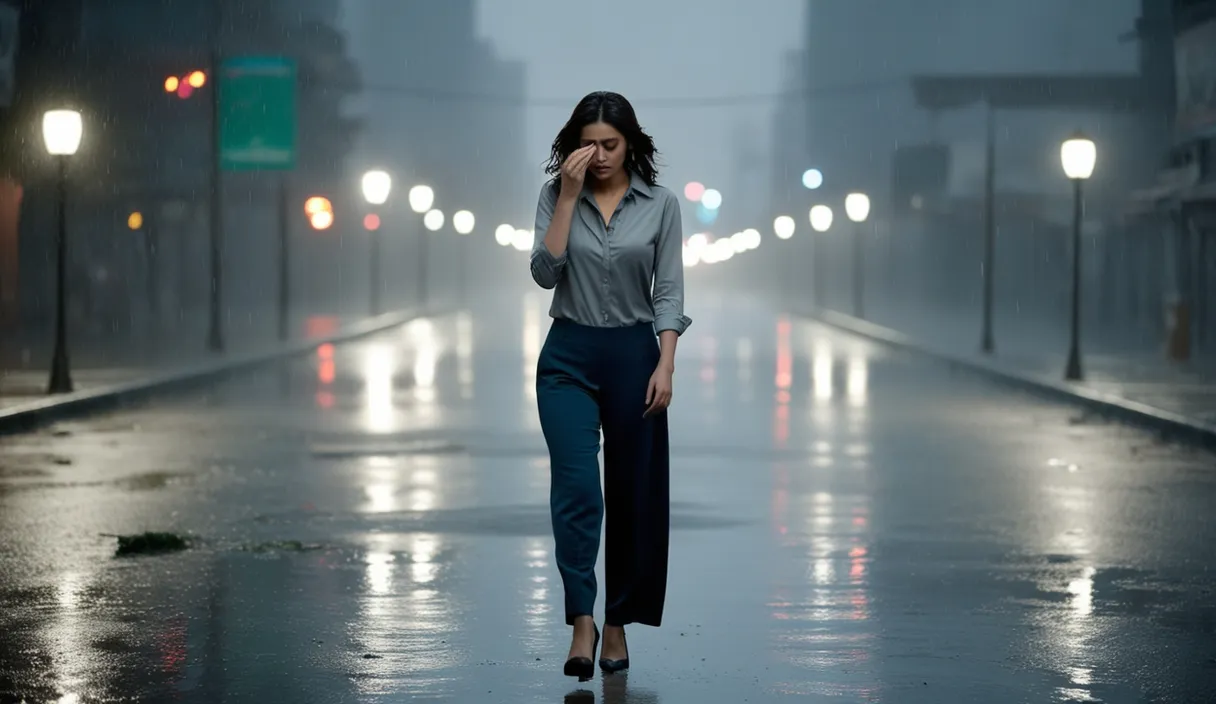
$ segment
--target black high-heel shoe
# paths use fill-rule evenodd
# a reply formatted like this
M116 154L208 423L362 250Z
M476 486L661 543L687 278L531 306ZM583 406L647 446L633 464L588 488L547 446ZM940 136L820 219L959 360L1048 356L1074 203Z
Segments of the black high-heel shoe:
M627 638L622 630L622 639L625 643L626 651L626 658L615 660L600 657L599 662L600 668L607 674L617 673L629 669L630 663L628 652Z
M593 624L594 632L594 638L591 656L590 658L577 656L567 660L564 666L564 674L573 677L578 677L580 681L590 680L594 675L594 660L600 638L600 633L597 625Z

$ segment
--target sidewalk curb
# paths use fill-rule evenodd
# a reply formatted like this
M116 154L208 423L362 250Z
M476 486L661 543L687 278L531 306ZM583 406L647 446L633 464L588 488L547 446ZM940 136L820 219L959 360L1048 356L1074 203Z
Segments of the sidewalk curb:
M1109 417L1117 418L1173 436L1181 440L1211 448L1216 448L1216 426L1179 414L1068 382L1038 375L1013 371L993 362L951 354L926 346L912 337L891 329L838 312L826 310L812 310L803 316L829 326L894 347L909 350L991 378L1039 395L1086 407Z
M31 402L0 408L0 435L24 432L64 419L81 416L156 393L179 391L194 385L209 383L225 376L290 358L309 354L322 344L348 342L402 325L425 314L434 315L443 311L408 308L375 316L350 325L331 335L290 342L182 369L158 373L146 378L57 396L48 396Z

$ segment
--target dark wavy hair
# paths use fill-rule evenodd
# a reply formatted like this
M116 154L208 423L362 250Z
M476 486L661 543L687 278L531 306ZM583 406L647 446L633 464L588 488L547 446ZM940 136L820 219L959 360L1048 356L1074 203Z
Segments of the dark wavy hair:
M570 117L553 141L550 156L545 166L545 173L558 180L563 163L580 145L582 129L586 125L603 122L613 127L623 135L627 144L627 152L624 167L635 172L651 187L657 184L658 172L656 161L657 152L652 137L645 132L639 122L633 107L625 97L615 92L598 91L589 94L580 100L573 110Z

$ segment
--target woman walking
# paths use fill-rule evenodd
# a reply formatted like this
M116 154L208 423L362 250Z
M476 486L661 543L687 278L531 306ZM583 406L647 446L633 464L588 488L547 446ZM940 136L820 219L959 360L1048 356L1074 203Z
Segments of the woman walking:
M546 172L554 177L540 190L530 268L537 285L554 291L550 314L554 320L537 362L538 411L551 462L551 513L557 565L564 584L566 622L574 629L565 674L590 679L601 634L592 614L597 591L595 567L605 511L606 604L600 668L611 673L630 667L624 626L634 623L658 627L661 623L666 591L669 518L669 481L667 407L671 403L676 341L692 322L684 313L682 227L678 198L656 182L654 140L643 131L629 102L617 93L597 92L583 97L554 141ZM604 483L601 491L598 455L601 428L604 440Z

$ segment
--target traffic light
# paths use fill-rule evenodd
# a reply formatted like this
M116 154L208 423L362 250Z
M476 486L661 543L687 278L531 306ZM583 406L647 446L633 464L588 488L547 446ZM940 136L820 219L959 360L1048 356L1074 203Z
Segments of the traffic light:
M201 70L194 70L182 76L171 75L165 78L163 86L166 93L175 94L181 99L188 99L196 89L202 88L207 82L207 73Z
M311 226L316 230L324 230L329 228L334 223L334 216L332 204L327 198L319 196L314 196L306 199L304 210Z

